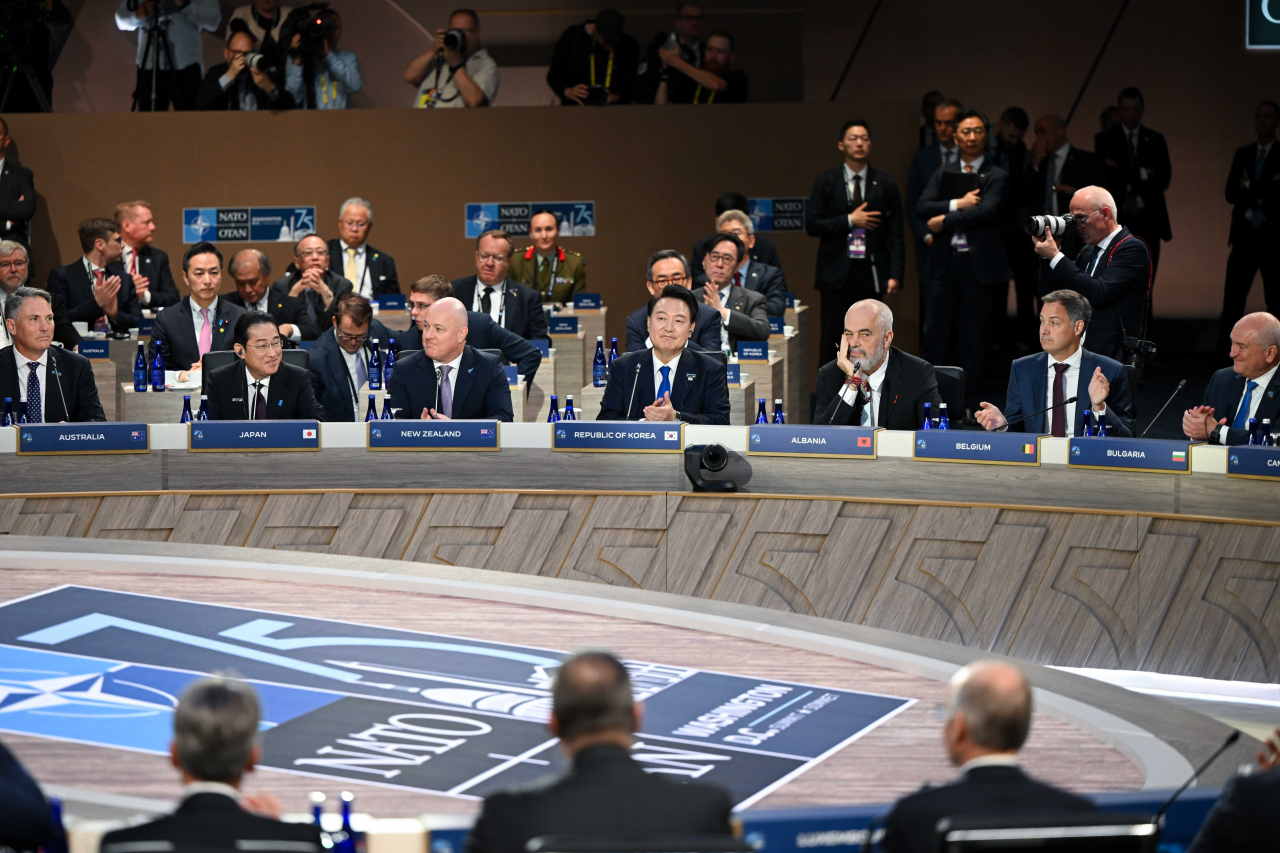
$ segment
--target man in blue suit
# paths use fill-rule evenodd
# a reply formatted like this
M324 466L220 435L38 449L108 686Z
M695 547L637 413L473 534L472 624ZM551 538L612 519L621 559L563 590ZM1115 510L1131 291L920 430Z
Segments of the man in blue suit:
M1091 409L1095 420L1104 416L1109 435L1133 437L1134 409L1126 368L1117 361L1088 351L1080 345L1092 313L1090 303L1075 291L1059 290L1043 296L1040 317L1040 338L1043 352L1018 359L1012 363L1005 412L984 401L975 419L987 430L1005 430L1062 437L1083 435L1086 409ZM1074 396L1077 402L1065 402Z
M506 372L499 358L475 349L466 343L468 335L468 313L463 303L454 297L437 301L428 309L423 330L423 351L410 353L396 365L389 388L389 404L400 419L494 419L507 422L513 421L513 408Z
M1249 439L1249 419L1255 419L1260 427L1268 419L1272 433L1280 430L1280 335L1280 319L1269 313L1259 312L1247 315L1235 324L1231 333L1231 349L1232 367L1217 371L1211 378L1202 405L1184 412L1183 425L1184 433L1193 440L1231 446L1247 444Z
M309 351L309 364L312 385L316 398L324 408L326 421L354 422L360 419L361 390L368 382L371 345L376 344L384 357L388 350L400 351L391 343L406 334L390 330L373 317L370 300L349 290L334 301L332 327L321 334Z
M668 285L676 285L692 290L693 280L688 260L679 252L671 249L663 249L653 254L649 259L646 270L646 285L651 298L661 294ZM706 304L698 304L694 299L697 308L690 346L695 349L716 352L721 351L721 315L717 310ZM626 348L628 352L643 351L650 347L648 324L649 309L642 306L626 318Z
M730 412L725 365L714 358L686 346L697 327L693 319L699 302L688 289L677 284L670 284L651 299L647 307L650 348L625 354L614 361L597 420L678 421L701 424L728 425Z

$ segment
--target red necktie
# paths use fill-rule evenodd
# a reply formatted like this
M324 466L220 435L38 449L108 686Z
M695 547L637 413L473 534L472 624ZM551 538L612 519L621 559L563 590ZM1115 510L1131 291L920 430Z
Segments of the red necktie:
M966 173L972 173L973 170L971 164L966 164L964 168Z
M1052 435L1056 437L1066 437L1066 411L1063 403L1065 399L1064 392L1064 384L1065 374L1069 367L1066 363L1053 364L1055 374L1052 391L1052 403L1054 407L1052 413Z
M734 277L733 286L737 287L741 286L741 271L735 272Z
M137 258L138 252L135 250L131 252L130 273L133 276L137 277Z

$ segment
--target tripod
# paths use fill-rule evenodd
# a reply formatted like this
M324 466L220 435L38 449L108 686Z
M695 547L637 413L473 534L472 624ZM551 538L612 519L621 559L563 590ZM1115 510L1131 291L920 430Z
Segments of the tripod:
M158 83L161 70L161 49L167 63L170 79L171 99L176 110L188 108L176 79L176 73L168 31L170 23L168 13L161 10L161 3L157 2L151 20L145 27L145 38L143 52L143 64L140 68L145 69L149 59L151 74L151 81L149 97L149 111L155 112L158 98ZM131 111L138 111L144 102L140 85L134 91Z
M29 62L21 62L13 66L6 81L3 93L0 97L0 112L7 111L9 104L9 100L15 81L21 73L25 79L33 96L42 112L51 112L51 105L42 86Z

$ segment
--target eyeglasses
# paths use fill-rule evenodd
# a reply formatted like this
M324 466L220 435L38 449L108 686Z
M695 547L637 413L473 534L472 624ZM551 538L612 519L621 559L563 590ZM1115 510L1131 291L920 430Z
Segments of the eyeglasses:
M368 341L371 335L367 334L354 336L345 334L335 330L335 335L340 342L358 343L362 344Z
M0 261L0 271L6 271L12 269L23 269L27 268L29 264L27 260Z
M342 220L341 224L351 229L360 229L367 228L371 224L367 221L355 220Z
M269 342L261 344L248 345L247 348L251 349L260 354L270 351L283 350L283 344L282 339L277 338Z
M713 253L709 253L706 257L714 263L728 264L732 265L737 263L737 257L725 254Z
M690 276L684 275L677 275L679 276L664 277L653 280L653 284L664 286L670 284L678 284L688 280Z
M410 301L408 304L410 312L417 311L424 311L431 307L433 303Z
M957 130L956 135L963 137L975 137L985 135L986 131L985 128L979 127L974 128L972 127Z
M316 257L322 257L330 255L327 249L316 249L314 250L310 250L299 252L297 256L303 258Z
M483 263L493 261L502 262L508 260L509 256L505 253L501 254L496 254L477 252L477 259Z

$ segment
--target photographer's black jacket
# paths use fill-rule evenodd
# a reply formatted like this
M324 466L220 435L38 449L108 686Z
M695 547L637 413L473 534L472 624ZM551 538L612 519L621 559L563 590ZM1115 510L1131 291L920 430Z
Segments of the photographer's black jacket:
M596 42L594 36L586 31L585 25L575 24L565 30L555 46L546 80L563 105L577 105L577 102L565 97L564 90L580 84L593 85L606 88L617 96L621 104L631 103L635 98L640 51L638 43L633 37L624 33L612 53ZM595 63L595 83L591 77L591 66L593 54Z
M239 94L240 79L233 81L231 87L224 91L221 86L220 79L226 72L229 67L228 63L221 63L210 68L203 80L196 98L196 109L209 111L222 110L230 110L237 111L241 109ZM292 95L286 91L282 81L276 81L276 87L270 95L261 89L253 82L251 74L247 70L241 73L247 80L246 84L256 99L258 110L283 110L292 109L296 106Z

